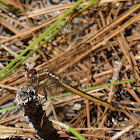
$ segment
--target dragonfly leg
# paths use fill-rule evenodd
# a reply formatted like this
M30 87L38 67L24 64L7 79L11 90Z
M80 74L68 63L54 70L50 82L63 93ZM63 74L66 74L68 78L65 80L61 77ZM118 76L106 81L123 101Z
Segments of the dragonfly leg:
M55 120L59 121L58 120L54 106L53 106L52 100L51 100L51 93L50 93L50 90L48 90L46 91L45 87L43 87L43 91L45 95L45 97L47 101L47 97L48 97L53 112ZM47 96L48 95L48 96Z
M47 92L44 86L42 86L42 88L47 102Z
M52 102L51 97L50 91L46 92L48 93L48 98L51 105L54 116L55 120L58 121L58 119L56 113L55 108Z

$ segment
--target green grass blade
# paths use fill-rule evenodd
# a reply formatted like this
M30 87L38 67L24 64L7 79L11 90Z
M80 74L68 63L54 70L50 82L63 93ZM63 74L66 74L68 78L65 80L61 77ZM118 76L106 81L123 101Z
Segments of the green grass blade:
M79 139L81 140L85 140L85 138L84 138L75 130L71 127L69 126L68 128L69 132L70 132L74 135Z
M2 109L0 109L0 113L6 111L10 110L15 109L18 107L16 106L11 106L13 107L9 107Z
M64 123L54 120L52 120L53 123L62 127L66 129L66 131L69 131L70 132L79 139L81 140L85 140L85 138L84 138L75 130L69 126Z
M106 87L118 85L126 83L131 83L137 81L135 79L131 79L126 81L121 81L113 83L111 83L103 85L96 86L86 89L82 90L84 91L88 91L101 88Z
M47 29L46 31L45 31L33 42L22 52L11 62L3 69L0 71L0 75L1 75L16 63L22 56L34 46L41 41L41 40L52 32L53 28L55 28L55 26L69 14L70 14L70 12L74 10L83 0L80 0L74 4L73 7L72 7L68 10L57 20L48 28ZM6 76L7 75L3 76L0 78L0 80Z
M56 35L63 27L64 29L63 25L62 27L49 37L48 38L45 42L44 42L31 52L19 62L14 66L7 72L2 76L1 75L0 80L4 78L6 76L11 72L13 71L11 70L13 70L20 65L30 56L39 49L48 41L53 37L55 36L53 35Z
M2 70L0 71L0 75L5 72L5 71L11 67L12 67L9 71L4 74L4 75L0 77L0 80L4 78L7 75L13 70L21 64L30 56L39 49L50 39L55 36L58 32L59 31L63 28L65 27L60 27L63 25L61 24L66 24L66 22L70 19L67 19L59 25L57 26L59 27L54 27L63 19L73 10L83 1L81 0L79 0L76 4L66 12L55 22L44 32L32 43L21 53L10 63ZM37 44L40 41L45 37L54 31L54 29L56 29L57 28L61 28L59 29L45 41L40 45L35 50L30 53L24 58L13 67L12 66L23 56L26 52L30 50L30 48ZM80 13L78 12L82 12L83 11L98 1L100 0L93 0L83 8L77 12L74 16L74 17Z
M131 79L126 81L121 81L113 83L111 83L103 85L93 87L81 90L84 91L89 91L95 89L106 87L116 85L124 84L125 83L129 83L136 82L136 80L135 79ZM52 96L51 99L63 97L67 96L73 93L69 92L66 92L68 93L63 93L58 95ZM9 110L16 108L16 106L14 106L10 108L10 107L4 109L0 109L0 113L1 112ZM47 99L42 100L44 101Z
M111 83L103 85L96 86L85 89L81 90L85 92L90 91L96 89L107 87L111 86L115 85L113 86L122 84L127 83L132 83L137 81L135 79L131 79L126 81L121 81L113 83ZM73 93L69 92L65 92L67 93L64 93L57 95L51 97L51 99L63 97L67 96Z

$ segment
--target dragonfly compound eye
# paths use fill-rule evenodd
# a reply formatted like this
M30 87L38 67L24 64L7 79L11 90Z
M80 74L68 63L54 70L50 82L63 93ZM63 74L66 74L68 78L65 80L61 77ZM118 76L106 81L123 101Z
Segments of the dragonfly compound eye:
M25 75L26 80L30 83L36 83L38 80L38 74L36 70L34 69L30 69L30 71L29 69Z

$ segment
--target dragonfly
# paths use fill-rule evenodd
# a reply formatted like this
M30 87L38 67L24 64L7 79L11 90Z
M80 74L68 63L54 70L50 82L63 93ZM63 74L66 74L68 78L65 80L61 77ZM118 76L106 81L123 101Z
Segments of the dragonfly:
M109 103L98 98L86 93L87 92L84 92L75 87L74 87L63 80L63 79L56 75L50 72L51 71L43 72L39 73L36 69L31 69L27 71L25 75L26 81L35 85L38 87L42 86L46 88L51 90L52 89L57 88L55 87L60 87L67 90L68 91L78 95L85 98L89 100L97 103L103 106L107 107L113 111L122 111L122 109L120 107L113 103Z

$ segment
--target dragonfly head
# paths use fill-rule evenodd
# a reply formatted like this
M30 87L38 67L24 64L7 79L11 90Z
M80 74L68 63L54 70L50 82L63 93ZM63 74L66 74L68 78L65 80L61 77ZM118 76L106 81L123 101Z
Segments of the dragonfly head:
M33 69L31 69L27 71L25 75L26 80L30 83L34 83L38 82L38 75L37 70Z

